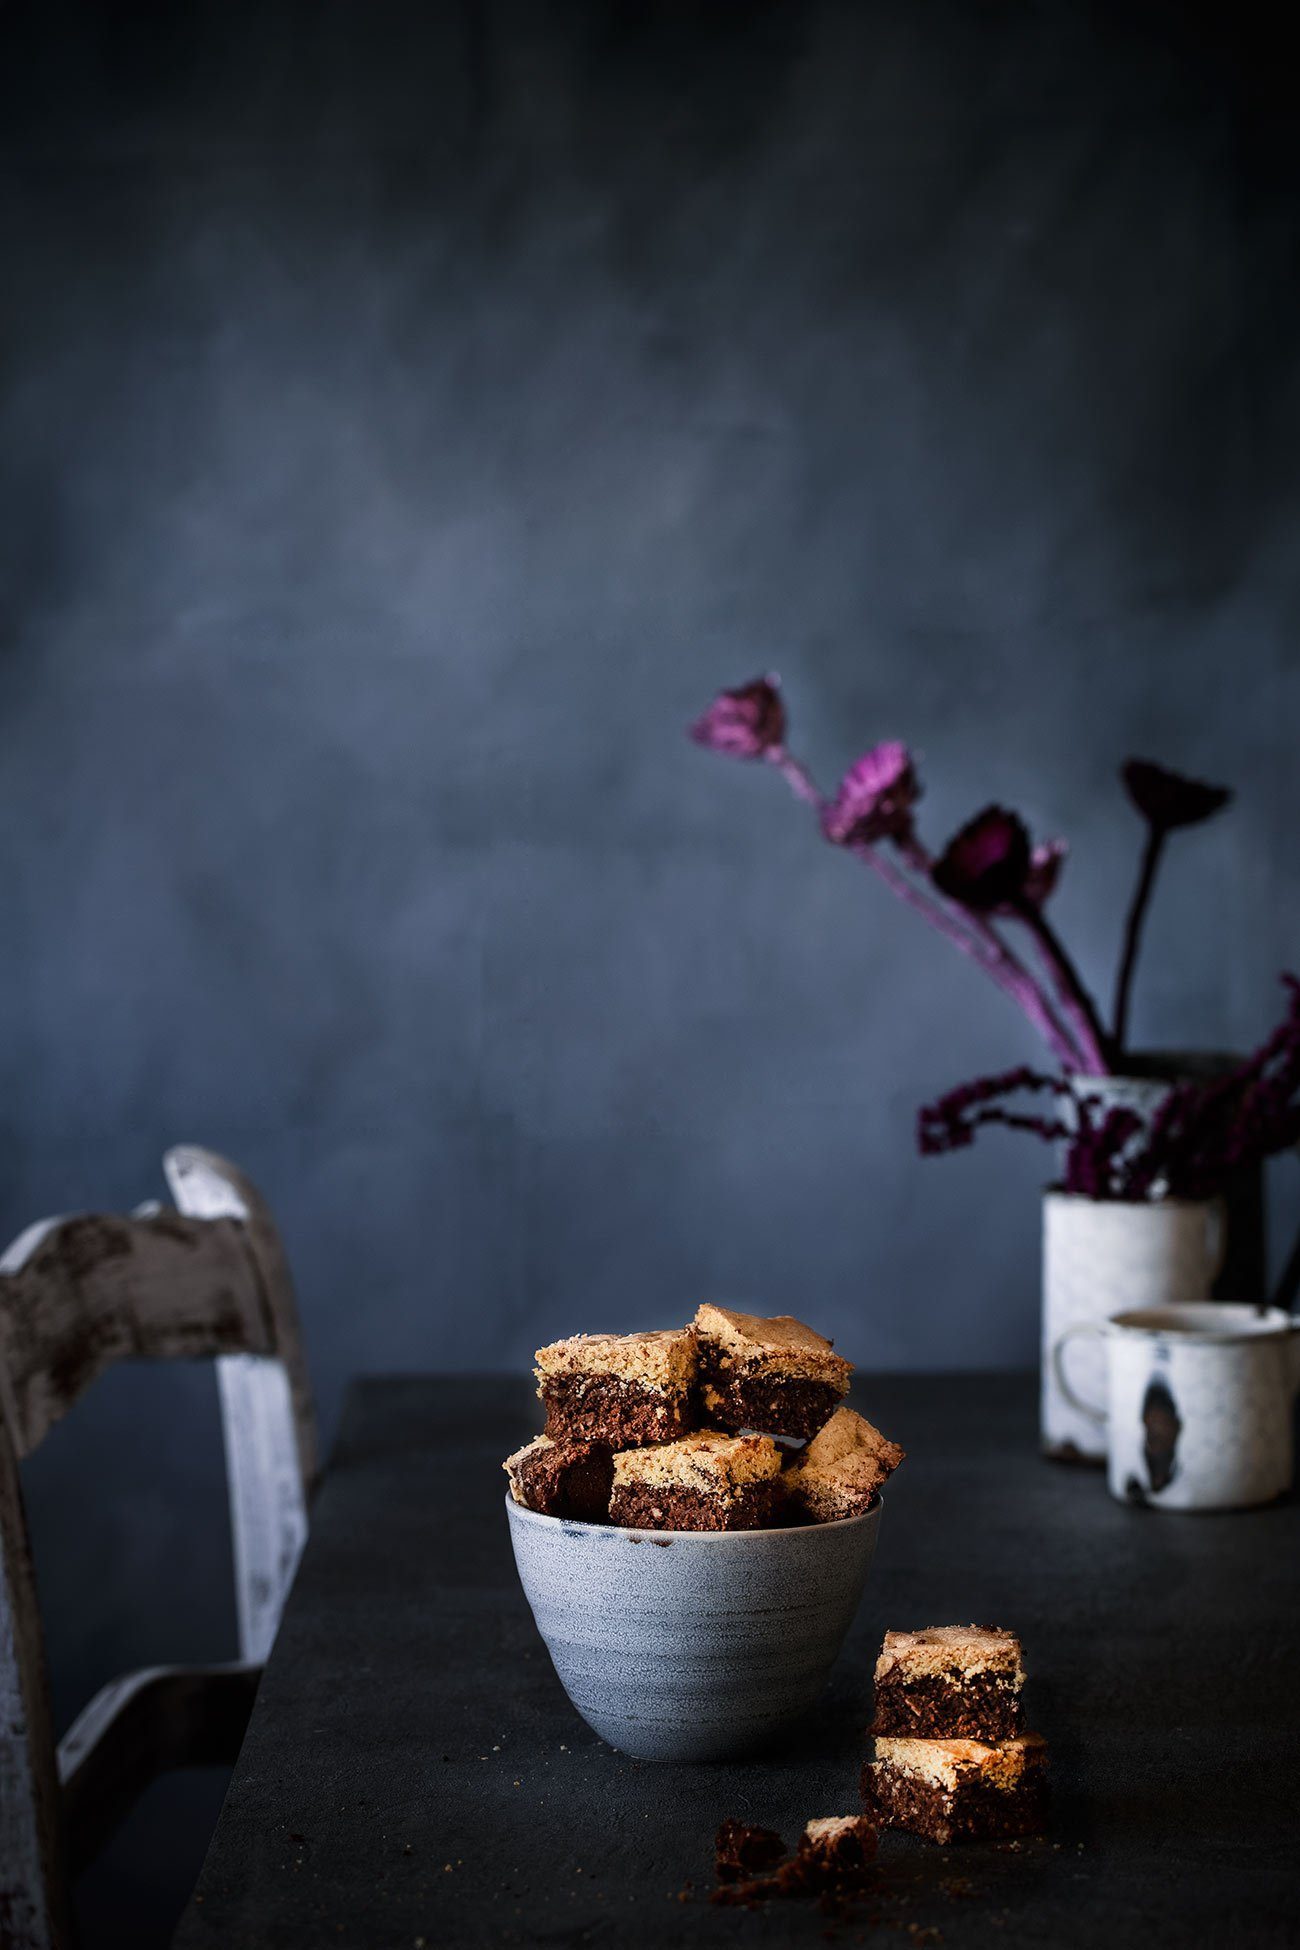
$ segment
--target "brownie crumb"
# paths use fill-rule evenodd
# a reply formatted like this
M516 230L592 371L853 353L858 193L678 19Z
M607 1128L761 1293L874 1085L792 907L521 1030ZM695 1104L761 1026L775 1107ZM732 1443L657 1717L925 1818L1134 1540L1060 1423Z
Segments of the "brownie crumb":
M876 1827L863 1816L820 1817L809 1821L800 1840L794 1862L788 1866L788 1880L801 1893L820 1893L862 1888L872 1879L877 1843Z
M730 1818L720 1824L715 1840L715 1873L720 1883L737 1883L752 1877L755 1873L772 1867L785 1857L786 1849L781 1837L774 1831Z

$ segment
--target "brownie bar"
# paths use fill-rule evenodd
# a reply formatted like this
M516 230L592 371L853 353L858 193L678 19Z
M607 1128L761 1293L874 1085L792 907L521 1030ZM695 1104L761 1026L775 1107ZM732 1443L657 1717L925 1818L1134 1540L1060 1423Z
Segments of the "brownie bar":
M593 1522L607 1522L614 1458L607 1444L592 1442L557 1443L543 1434L510 1456L503 1465L509 1477L511 1494L516 1503L537 1512L565 1519Z
M1021 1693L1025 1675L1018 1637L1002 1628L947 1626L887 1633L876 1668L874 1733L883 1736L961 1738L997 1743L1017 1736L1024 1726Z
M718 1427L734 1431L752 1429L806 1439L822 1427L848 1389L852 1365L834 1353L833 1344L790 1316L762 1317L706 1304L697 1309L694 1325L699 1347L699 1381L705 1415Z
M715 1871L718 1882L735 1882L772 1867L784 1858L786 1852L784 1843L775 1831L748 1824L736 1819L727 1819L719 1826L715 1842Z
M806 1824L789 1879L804 1892L815 1893L861 1887L871 1880L877 1843L876 1829L871 1821L861 1816L814 1818Z
M836 1521L860 1515L870 1508L884 1482L905 1456L905 1450L888 1439L866 1419L847 1407L838 1407L786 1473L794 1503L816 1522Z
M602 1440L615 1450L675 1440L698 1425L695 1405L696 1341L690 1328L625 1335L577 1335L537 1350L538 1393L546 1408L546 1433L558 1441Z
M878 1737L873 1760L863 1766L862 1791L865 1812L880 1827L903 1828L942 1845L959 1840L1000 1840L1043 1832L1047 1815L1046 1744L1039 1735L1029 1734L993 1745L969 1740L927 1740Z
M664 1446L631 1450L615 1456L610 1515L613 1522L635 1528L671 1530L728 1530L766 1528L776 1522L784 1506L785 1490L780 1478L780 1451L767 1436L730 1436L706 1429Z

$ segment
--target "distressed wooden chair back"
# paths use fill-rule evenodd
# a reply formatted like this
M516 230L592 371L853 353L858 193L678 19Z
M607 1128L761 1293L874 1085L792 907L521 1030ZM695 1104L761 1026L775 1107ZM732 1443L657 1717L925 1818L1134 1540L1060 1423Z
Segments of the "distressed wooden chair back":
M26 1230L0 1260L0 1943L4 1950L64 1950L73 1940L68 1888L151 1778L168 1766L233 1760L305 1537L308 1501L316 1470L315 1426L290 1276L276 1229L258 1192L236 1168L209 1152L189 1146L169 1150L163 1165L176 1209L149 1205L129 1217L82 1216L42 1222ZM207 1669L156 1668L112 1682L89 1704L57 1749L53 1743L44 1655L18 1466L104 1370L121 1359L214 1358L227 1461L240 1648L238 1662Z

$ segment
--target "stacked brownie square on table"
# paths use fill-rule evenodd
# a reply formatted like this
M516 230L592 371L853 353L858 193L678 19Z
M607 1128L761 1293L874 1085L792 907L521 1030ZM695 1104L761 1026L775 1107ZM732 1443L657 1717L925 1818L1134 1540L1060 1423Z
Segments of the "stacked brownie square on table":
M905 1829L940 1845L966 1841L1001 1841L1042 1833L1047 1809L1047 1742L1023 1728L1022 1690L1025 1674L1019 1639L1006 1629L970 1625L887 1632L876 1668L874 1755L861 1771L862 1815L817 1817L807 1822L794 1855L788 1859L779 1834L738 1820L724 1821L716 1837L714 1903L757 1906L769 1900L814 1895L841 1914L845 1900L884 1888L875 1861L880 1830Z
M865 1812L878 1826L904 1828L943 1845L955 1840L999 1840L1040 1833L1046 1821L1047 1743L1040 1735L1024 1731L1021 1695L1025 1676L1020 1642L1009 1630L971 1625L887 1632L875 1673L874 1757L863 1768L862 1789Z
M643 1333L575 1335L537 1350L535 1373L546 1414L545 1432L505 1460L513 1500L544 1515L644 1529L733 1530L841 1520L863 1514L905 1452L843 1403L853 1369L828 1341L789 1315L767 1318L704 1304L688 1327Z

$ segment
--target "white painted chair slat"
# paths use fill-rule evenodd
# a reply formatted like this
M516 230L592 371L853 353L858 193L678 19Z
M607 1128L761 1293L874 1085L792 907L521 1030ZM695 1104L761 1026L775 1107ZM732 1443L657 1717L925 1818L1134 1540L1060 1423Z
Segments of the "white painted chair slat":
M305 1540L309 1497L316 1470L315 1422L288 1265L269 1211L249 1179L214 1153L186 1145L168 1152L163 1164L178 1210L147 1203L129 1218L78 1216L31 1225L0 1259L0 1945L5 1950L70 1950L68 1875L88 1861L146 1782L168 1765L233 1759ZM225 1442L241 1653L239 1661L209 1669L156 1668L111 1682L83 1711L56 1753L50 1724L43 1647L17 1466L105 1368L121 1358L215 1357Z
M288 1378L301 1480L309 1497L318 1476L316 1424L291 1275L280 1237L269 1210L255 1186L238 1168L199 1146L173 1146L164 1157L164 1172L179 1212L207 1222L233 1218L246 1228L272 1329L274 1347ZM250 1343L245 1352L263 1351Z
M248 1661L263 1662L268 1655L307 1535L307 1504L299 1463L289 1382L283 1363L254 1354L220 1357L216 1367L226 1453L241 1656Z

